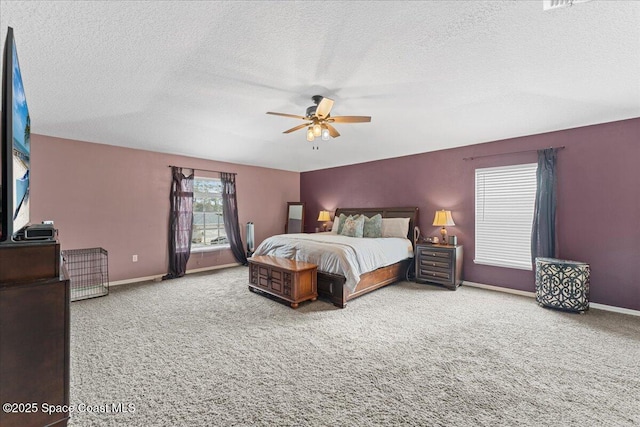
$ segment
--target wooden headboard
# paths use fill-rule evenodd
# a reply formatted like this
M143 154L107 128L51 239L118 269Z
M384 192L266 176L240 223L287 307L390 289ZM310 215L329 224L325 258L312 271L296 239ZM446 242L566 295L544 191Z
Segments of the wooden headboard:
M349 215L363 214L369 218L377 214L381 214L383 218L410 218L407 238L415 245L414 238L414 228L417 224L418 214L418 207L393 207L391 208L337 208L335 212L335 216L338 217L342 214Z

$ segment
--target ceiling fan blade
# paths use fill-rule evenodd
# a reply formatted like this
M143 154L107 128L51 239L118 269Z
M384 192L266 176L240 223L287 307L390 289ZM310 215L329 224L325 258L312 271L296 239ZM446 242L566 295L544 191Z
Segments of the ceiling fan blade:
M329 116L331 110L334 103L334 100L333 100L329 98L322 98L316 109L316 116L319 118L325 118Z
M327 119L329 122L340 123L350 123L367 122L371 122L371 117L369 116L338 116L334 117L330 117Z
M340 133L331 125L327 123L324 125L326 125L329 131L331 137L335 138L340 136Z
M269 112L265 113L268 114L280 116L295 118L304 120L308 120L308 118L303 116L290 114L274 112Z
M301 125L295 127L287 130L282 133L290 133L304 128L312 124L311 122L309 123L305 123Z

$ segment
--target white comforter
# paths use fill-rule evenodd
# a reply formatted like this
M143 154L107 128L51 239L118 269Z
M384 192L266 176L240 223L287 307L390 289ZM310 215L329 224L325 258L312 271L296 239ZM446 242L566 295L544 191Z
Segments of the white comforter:
M327 233L301 234L288 234L272 236L263 241L256 250L254 255L267 255L314 263L318 266L319 271L342 275L347 279L345 284L350 291L354 290L362 274L390 265L402 260L413 257L413 248L410 240L401 238L357 238Z

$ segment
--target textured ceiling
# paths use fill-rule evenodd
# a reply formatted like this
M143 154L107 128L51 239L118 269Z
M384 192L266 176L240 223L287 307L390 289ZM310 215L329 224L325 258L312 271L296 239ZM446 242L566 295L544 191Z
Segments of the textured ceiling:
M640 2L597 0L543 13L542 1L431 1L425 2L285 1L149 1L123 2L4 1L0 1L0 28L3 45L7 26L13 26L34 133L94 142L295 171L306 171L599 123L640 116ZM342 137L318 143L320 150L313 150L303 130L286 135L281 132L303 122L264 114L267 110L303 115L315 93L335 99L332 115L372 115L372 122L335 125Z

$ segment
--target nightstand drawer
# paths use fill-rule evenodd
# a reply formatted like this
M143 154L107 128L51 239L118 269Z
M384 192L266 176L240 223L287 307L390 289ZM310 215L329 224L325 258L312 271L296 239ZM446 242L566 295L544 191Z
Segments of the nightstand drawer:
M420 268L437 268L450 269L451 263L447 260L443 260L436 258L427 257L425 258L420 258L419 262Z
M447 260L451 259L451 251L446 251L428 248L420 248L418 252L421 258L447 259Z
M428 278L437 279L450 280L451 276L450 272L445 271L429 270L424 269L420 269L420 277L424 278L425 279L430 279Z

